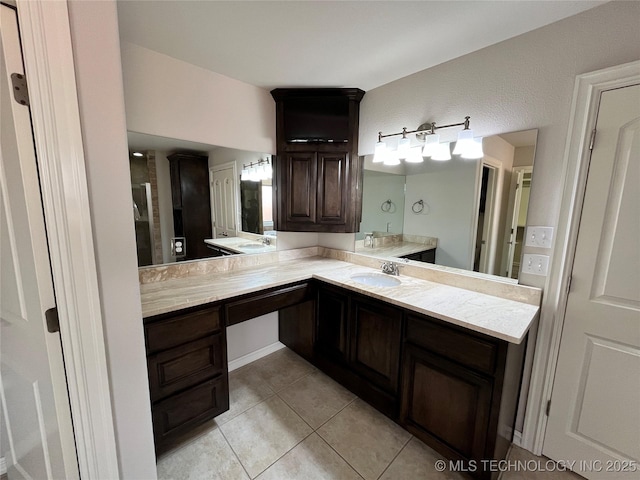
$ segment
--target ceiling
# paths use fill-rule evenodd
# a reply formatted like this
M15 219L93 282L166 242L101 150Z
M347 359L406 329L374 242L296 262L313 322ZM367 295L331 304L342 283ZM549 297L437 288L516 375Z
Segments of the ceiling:
M356 87L368 90L597 6L607 2L585 0L507 1L266 1L117 0L121 40L139 45L235 79L263 88L288 87Z

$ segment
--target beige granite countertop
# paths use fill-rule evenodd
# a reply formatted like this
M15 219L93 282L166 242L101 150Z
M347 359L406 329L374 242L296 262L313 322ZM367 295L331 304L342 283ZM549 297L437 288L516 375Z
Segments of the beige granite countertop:
M363 285L350 279L353 274L379 272L377 269L324 257L315 256L241 268L228 271L173 279L141 285L142 308L143 316L147 317L217 301L265 289L314 278L329 283L421 313L479 332L514 343L520 343L538 314L538 306L404 275L397 277L403 283L394 287L379 287Z
M427 245L419 243L405 242L395 244L372 247L364 247L356 246L355 252L361 254L379 257L400 257L411 254L434 249L437 247L433 245Z
M225 238L207 239L203 240L208 244L213 246L217 246L236 253L241 254L264 253L277 251L275 245L265 245L259 242L240 237L227 237Z

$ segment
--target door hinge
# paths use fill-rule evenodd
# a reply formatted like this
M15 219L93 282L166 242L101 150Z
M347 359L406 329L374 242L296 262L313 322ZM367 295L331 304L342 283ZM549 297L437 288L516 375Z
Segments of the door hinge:
M589 146L589 150L593 151L595 139L597 130L594 128L591 133L590 143Z
M551 404L551 400L548 400L546 405L546 409L545 412L546 416L549 416L550 412Z
M567 296L570 292L570 291L572 280L572 275L570 275L568 279L567 284L566 290Z
M16 102L22 105L29 106L29 98L26 77L22 74L16 73L12 73L11 76L12 85L14 96Z
M59 318L58 314L57 307L53 307L45 311L45 316L47 327L48 333L55 333L60 331Z

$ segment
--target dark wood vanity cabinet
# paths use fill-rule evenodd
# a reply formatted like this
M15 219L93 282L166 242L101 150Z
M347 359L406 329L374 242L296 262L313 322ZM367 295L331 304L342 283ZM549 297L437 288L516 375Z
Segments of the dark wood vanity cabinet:
M515 345L484 335L447 325L431 317L408 314L406 319L404 339L399 423L427 444L450 459L461 461L467 471L477 478L491 478L491 472L484 470L482 460L503 459L511 442L521 376L524 345Z
M511 441L521 378L524 345L515 345L422 315L337 287L318 282L317 327L313 363L335 379L449 459L462 461L473 477L490 478L492 474L483 470L483 459L504 459Z
M319 354L341 364L346 364L348 360L349 336L349 296L339 289L322 285L318 290L318 309L317 331L315 347Z
M357 155L358 143L359 103L365 92L358 89L276 89L271 92L276 102L276 122L277 154L274 160L274 197L275 229L283 231L338 232L346 233L358 231L361 218L362 180L362 161Z
M185 237L185 255L176 257L180 260L189 260L209 257L213 254L207 247L204 240L212 237L211 211L208 164L208 157L199 155L183 153L174 153L167 157L170 163L170 175L174 225L174 237Z
M166 450L183 435L195 427L227 410L229 406L226 346L226 338L221 308L217 306L207 306L146 318L144 324L148 371L156 452L160 453Z
M397 418L397 396L400 367L400 357L402 322L402 310L391 306L337 287L318 283L317 330L314 352L314 363L326 373L387 415L393 418Z
M350 318L351 342L349 360L350 367L378 387L394 395L397 393L400 368L400 357L402 322L402 311L385 303L378 302L358 296L354 296L351 303Z
M424 262L427 263L435 263L436 250L434 247L433 249L427 250L406 255L399 257L405 259Z

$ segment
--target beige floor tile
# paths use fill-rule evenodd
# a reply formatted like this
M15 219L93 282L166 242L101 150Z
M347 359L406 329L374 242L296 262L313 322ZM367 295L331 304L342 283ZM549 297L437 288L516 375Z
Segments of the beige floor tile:
M358 398L338 414L316 431L322 437L361 475L367 480L376 480L408 441L411 435L400 427Z
M253 365L248 365L239 369L229 373L229 389L230 407L228 411L216 417L216 424L222 425L243 412L273 395L273 391L263 379L259 371Z
M318 370L280 391L278 395L306 421L312 428L316 429L338 412L354 399L355 395Z
M410 441L390 465L380 478L380 480L393 480L404 479L419 480L423 479L428 480L463 480L466 478L458 473L447 471L440 472L436 468L436 461L444 459L439 454L414 437Z
M193 480L212 479L229 480L227 479L241 480L249 478L227 442L217 427L205 434L160 458L157 464L158 480L177 480L188 479Z
M583 477L569 471L559 471L549 463L549 459L545 457L539 457L534 455L530 452L514 445L512 445L507 458L510 460L504 472L498 477L502 480L582 480Z
M262 379L276 392L292 384L298 380L316 370L313 366L297 355L290 350L285 348L264 357L254 364Z
M220 427L224 435L251 477L254 478L312 432L311 428L289 407L278 396L273 396L231 420Z
M275 463L259 476L256 480L327 480L331 479L340 480L362 480L360 476L332 449L318 436L318 435L313 433Z

